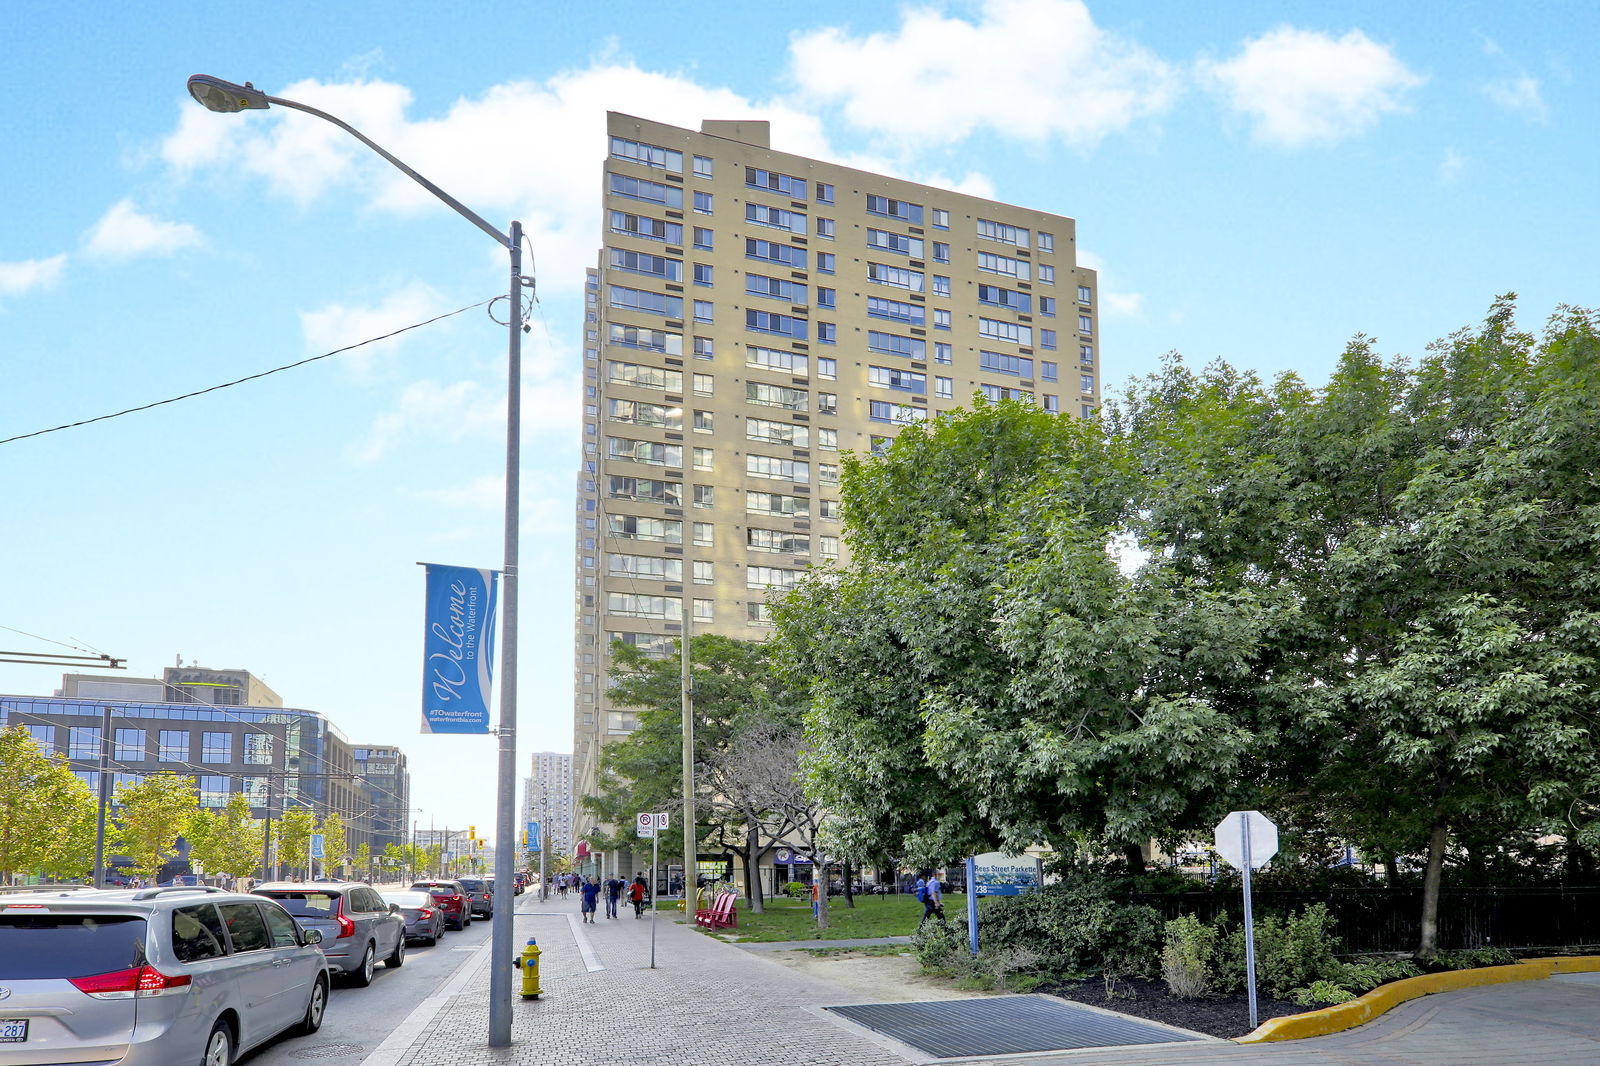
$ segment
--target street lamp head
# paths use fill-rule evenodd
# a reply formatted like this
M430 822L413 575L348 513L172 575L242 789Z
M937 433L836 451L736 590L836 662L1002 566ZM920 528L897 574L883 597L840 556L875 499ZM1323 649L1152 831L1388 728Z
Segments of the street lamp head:
M233 113L248 109L268 109L270 105L266 94L256 89L247 81L243 86L206 75L193 75L188 80L188 90L195 99L210 111L222 113Z

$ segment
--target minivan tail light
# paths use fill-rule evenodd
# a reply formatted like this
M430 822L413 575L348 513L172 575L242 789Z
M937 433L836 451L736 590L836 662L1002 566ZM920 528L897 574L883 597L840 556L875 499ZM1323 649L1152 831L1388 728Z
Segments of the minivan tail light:
M168 976L148 965L113 972L70 979L70 983L89 996L102 999L116 999L157 996L187 990L191 983L189 975Z

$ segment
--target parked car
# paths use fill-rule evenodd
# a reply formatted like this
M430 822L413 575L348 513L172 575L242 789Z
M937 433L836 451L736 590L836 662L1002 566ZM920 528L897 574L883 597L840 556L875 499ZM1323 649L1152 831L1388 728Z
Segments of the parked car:
M450 928L463 929L471 924L472 916L468 903L466 890L458 881L446 880L432 880L413 883L410 887L414 890L429 892L445 911L447 924Z
M231 1063L237 1055L291 1028L306 1035L320 1029L327 1003L328 981L318 931L302 929L282 907L270 900L205 886L7 892L0 895L0 1063L114 1062L120 1066Z
M384 890L379 893L385 901L400 908L400 914L405 920L405 934L408 940L421 940L429 944L435 944L445 931L446 922L444 911L429 892L417 890Z
M473 878L457 878L458 882L463 886L467 894L471 912L474 917L491 917L493 913L493 893L491 884L483 879Z
M387 967L398 968L405 962L405 919L370 886L352 881L334 884L277 882L257 886L252 893L278 901L302 927L322 933L321 945L329 969L346 976L359 988L371 984L377 960L382 959Z

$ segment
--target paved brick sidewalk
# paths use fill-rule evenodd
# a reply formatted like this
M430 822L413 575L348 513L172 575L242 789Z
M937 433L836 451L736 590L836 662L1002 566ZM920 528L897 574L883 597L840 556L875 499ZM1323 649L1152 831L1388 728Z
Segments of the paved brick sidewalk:
M544 996L536 1001L513 1000L513 1047L488 1049L488 952L470 962L474 972L399 1060L399 1066L477 1066L481 1064L676 1066L904 1066L927 1057L901 1054L878 1040L835 1022L821 1006L875 1001L874 997L835 986L712 938L673 920L664 909L657 927L656 969L650 969L650 919L620 918L579 925L576 900L524 901L515 921L518 944L533 934L541 945ZM1314 1064L1370 1064L1374 1066L1480 1066L1553 1061L1565 1066L1600 1066L1600 984L1551 980L1479 988L1414 1000L1359 1029L1313 1040L1249 1046L1213 1041L983 1059L986 1066L1181 1066L1310 1066Z

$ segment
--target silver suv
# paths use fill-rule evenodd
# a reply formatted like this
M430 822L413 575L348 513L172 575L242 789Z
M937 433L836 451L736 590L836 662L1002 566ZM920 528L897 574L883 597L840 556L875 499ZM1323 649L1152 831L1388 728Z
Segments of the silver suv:
M276 882L257 886L252 892L278 902L307 930L318 930L322 936L321 947L330 969L348 976L357 987L366 987L373 979L376 961L381 959L391 969L404 964L406 946L405 929L406 921L399 908L384 901L373 887L357 882L323 883Z
M309 1034L321 1027L329 987L316 932L303 931L282 907L262 898L201 886L129 890L53 889L0 893L0 1066L91 1063L227 1066L236 1055L290 1028Z

